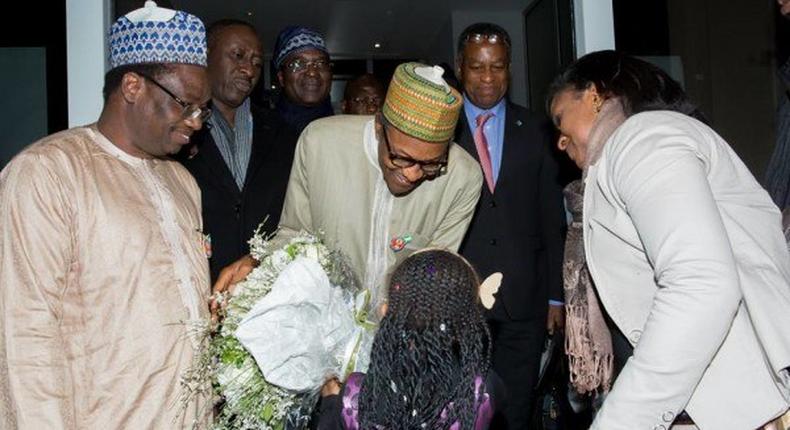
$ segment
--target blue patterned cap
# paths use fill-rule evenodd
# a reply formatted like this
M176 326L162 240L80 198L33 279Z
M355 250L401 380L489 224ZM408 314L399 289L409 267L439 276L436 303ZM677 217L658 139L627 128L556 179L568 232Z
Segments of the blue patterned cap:
M275 68L279 69L283 62L290 54L303 51L309 49L315 49L329 55L323 36L319 33L305 27L295 26L286 26L279 34L275 45L273 57Z
M206 41L205 26L199 18L186 12L157 7L154 1L146 1L145 6L119 18L111 27L109 35L109 61L112 68L131 64L152 63L169 63L192 64L206 66Z

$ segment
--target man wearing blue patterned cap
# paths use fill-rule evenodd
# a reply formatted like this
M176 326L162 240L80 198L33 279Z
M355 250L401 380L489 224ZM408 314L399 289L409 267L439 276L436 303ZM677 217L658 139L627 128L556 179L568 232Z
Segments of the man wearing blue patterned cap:
M206 74L205 28L198 18L183 12L159 8L151 1L146 6L116 20L109 35L111 69L105 76L104 107L98 122L51 135L27 147L0 174L0 310L0 428L47 429L136 429L206 427L212 410L207 398L196 395L182 402L181 376L191 364L198 342L189 326L207 315L205 293L209 283L206 243L201 232L200 191L187 171L168 156L177 152L208 115L209 91Z
M282 119L292 127L297 133L301 133L306 126L314 120L332 115L333 111L329 97L332 79L331 65L328 51L323 36L308 28L296 26L288 26L279 33L275 46L272 60L277 72L278 81L282 90L282 95L278 101L276 108Z

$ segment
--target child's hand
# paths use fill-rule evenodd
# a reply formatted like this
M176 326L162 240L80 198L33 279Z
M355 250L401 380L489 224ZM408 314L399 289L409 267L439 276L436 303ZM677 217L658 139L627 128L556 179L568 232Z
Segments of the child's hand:
M335 395L340 394L341 389L339 381L336 377L332 377L331 379L327 380L324 384L321 389L321 396L324 397L331 395Z

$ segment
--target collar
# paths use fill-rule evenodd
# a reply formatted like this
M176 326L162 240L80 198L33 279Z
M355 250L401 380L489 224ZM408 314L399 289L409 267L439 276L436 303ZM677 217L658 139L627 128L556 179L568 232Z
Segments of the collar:
M141 167L146 164L147 161L155 161L155 159L146 159L130 155L118 147L113 143L104 135L100 132L96 123L95 123L85 128L89 134L101 149L125 163L135 167Z
M495 118L504 119L506 101L504 97L495 105L489 109L483 109L473 104L467 95L464 96L464 109L467 119L473 130L476 126L476 118L481 114L488 112L492 112Z
M300 116L308 117L312 119L318 119L326 116L330 116L334 113L332 108L331 99L328 97L316 106L304 106L292 102L283 93L277 102L277 109L284 117L302 117Z
M251 115L251 105L250 98L248 97L237 107L234 113L234 126L232 127L223 116L219 109L212 109L211 111L210 122L213 127L223 127L223 129L234 130L236 129L241 121L241 119L248 115Z
M363 146L368 160L381 177L383 174L378 160L379 150L379 143L375 131L375 119L372 119L366 123L363 130Z

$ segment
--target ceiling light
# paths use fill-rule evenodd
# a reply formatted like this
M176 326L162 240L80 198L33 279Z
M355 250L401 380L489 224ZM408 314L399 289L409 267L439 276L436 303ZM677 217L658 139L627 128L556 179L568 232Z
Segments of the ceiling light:
M381 43L377 42L376 41L373 45L374 48L376 49L380 49L381 47Z

